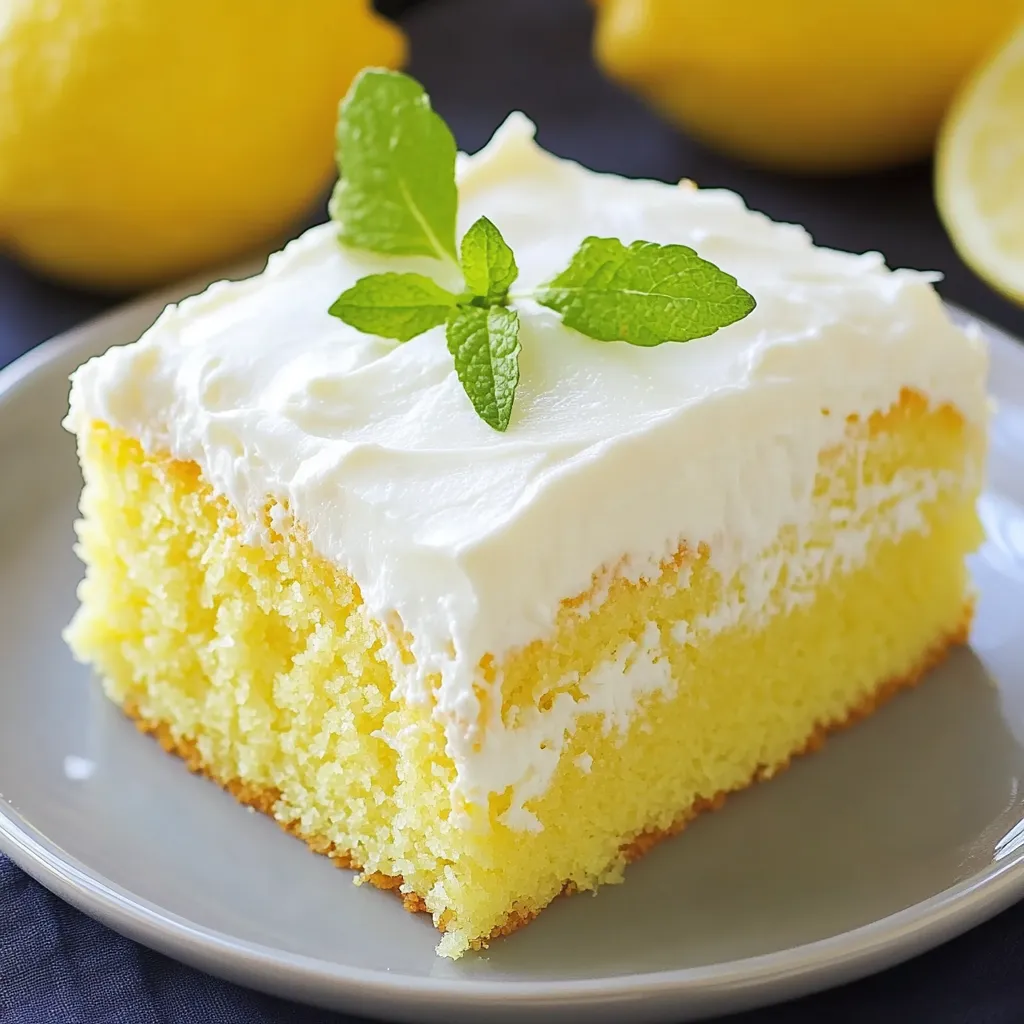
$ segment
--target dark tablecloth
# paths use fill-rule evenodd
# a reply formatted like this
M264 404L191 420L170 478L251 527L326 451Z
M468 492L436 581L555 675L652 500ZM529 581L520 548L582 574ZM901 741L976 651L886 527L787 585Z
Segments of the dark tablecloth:
M538 124L541 144L597 169L672 180L683 177L739 190L751 205L779 219L804 223L820 243L854 251L881 250L892 264L943 271L942 294L1018 334L1024 334L1024 311L1000 299L962 265L946 238L933 209L929 165L851 179L815 180L768 174L723 159L690 142L598 76L589 59L590 14L585 0L436 0L403 15L412 40L412 72L425 83L437 107L453 126L462 149L477 149L510 109L523 108ZM295 1006L220 982L134 944L64 905L0 856L0 1024L58 1021L77 1024L173 1022L180 1024L255 1024L259 1022L347 1022L350 1018ZM730 1018L736 1024L791 1024L830 1021L923 1022L997 1024L1024 1021L1024 903L945 946L873 978L801 1001ZM116 300L57 287L0 258L0 365L10 361L39 342L108 307ZM310 212L310 223L323 218L321 209Z

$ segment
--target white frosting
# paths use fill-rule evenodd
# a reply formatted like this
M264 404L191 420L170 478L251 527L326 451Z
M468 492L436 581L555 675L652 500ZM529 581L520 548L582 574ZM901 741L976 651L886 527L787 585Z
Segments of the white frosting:
M341 248L330 224L314 228L270 259L264 275L242 283L220 283L166 311L140 341L89 362L74 374L69 425L74 431L103 420L140 439L146 449L196 461L211 484L251 523L269 495L287 502L318 551L354 576L373 617L400 621L413 639L414 669L395 666L399 695L411 701L430 699L427 675L441 673L436 698L466 797L478 800L510 783L532 792L541 723L517 732L520 753L509 752L500 726L488 729L481 749L474 681L478 662L550 633L561 600L589 590L596 569L617 565L636 578L685 541L709 543L713 562L726 576L756 563L783 525L806 522L818 451L842 438L845 416L888 407L906 385L956 406L972 421L986 419L984 346L950 323L926 273L887 270L879 254L856 256L814 247L806 231L751 213L734 193L597 174L538 149L528 120L514 114L480 154L459 158L460 231L485 212L512 245L521 271L515 290L527 290L562 270L586 234L687 244L736 277L758 302L752 315L707 339L647 349L590 340L563 326L556 314L526 299L516 301L521 321L521 381L509 430L498 434L477 417L456 378L441 327L402 345L363 335L327 314L328 305L360 276L385 270L416 270L457 289L451 270L431 259L381 257ZM595 680L587 691L618 722L638 696L629 678L666 681L654 661L642 671L611 663L617 683ZM747 603L755 607L777 577L771 571L753 575ZM867 540L852 531L843 558L854 563Z

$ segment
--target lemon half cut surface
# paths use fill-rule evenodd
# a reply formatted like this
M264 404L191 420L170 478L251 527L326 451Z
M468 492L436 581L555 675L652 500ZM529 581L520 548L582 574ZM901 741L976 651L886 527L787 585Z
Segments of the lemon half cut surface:
M1024 23L969 80L948 114L940 138L936 166L936 197L940 214L959 254L990 286L1024 305Z

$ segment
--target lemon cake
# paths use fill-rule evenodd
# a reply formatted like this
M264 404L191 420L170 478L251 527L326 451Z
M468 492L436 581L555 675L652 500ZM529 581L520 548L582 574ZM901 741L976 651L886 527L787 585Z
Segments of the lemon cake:
M68 639L77 657L96 667L109 697L197 769L335 860L434 917L442 955L458 956L526 923L561 893L621 880L626 863L731 792L765 777L921 675L967 634L973 604L964 558L981 539L975 504L982 476L987 418L985 345L950 321L926 273L888 269L878 254L852 255L816 247L802 228L771 222L730 193L594 173L539 149L526 118L514 115L478 155L458 158L459 226L486 212L513 245L526 287L550 278L589 233L690 245L742 283L758 303L750 315L704 339L649 348L585 338L529 297L515 299L521 343L519 391L507 431L482 422L456 379L441 327L399 345L356 330L326 312L340 290L385 263L419 271L429 262L411 255L390 260L338 246L333 226L316 227L275 255L257 278L220 284L167 310L140 340L91 360L74 373L68 427L76 433L85 477L78 549L88 567Z

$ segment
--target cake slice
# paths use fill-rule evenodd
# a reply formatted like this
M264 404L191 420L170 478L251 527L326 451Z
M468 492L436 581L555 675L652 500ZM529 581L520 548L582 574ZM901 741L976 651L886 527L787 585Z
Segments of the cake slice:
M887 269L878 254L855 256L815 247L805 232L749 211L734 193L596 174L538 149L528 121L514 115L481 153L458 162L459 228L486 214L512 245L525 290L557 274L587 235L687 244L742 283L758 303L750 315L706 338L648 348L586 338L531 298L516 299L521 350L515 408L504 432L482 422L457 379L441 326L400 345L356 330L326 312L339 293L365 274L396 268L430 274L436 260L373 255L339 246L334 224L314 228L271 259L260 277L213 287L167 310L139 341L87 362L74 376L68 425L76 433L85 477L79 550L88 568L68 638L77 657L96 666L110 699L199 770L345 866L434 916L442 954L455 957L527 922L560 893L621 880L625 864L730 793L767 776L920 676L968 635L972 598L964 559L981 538L974 507L982 475L987 415L984 344L949 321L926 273Z

